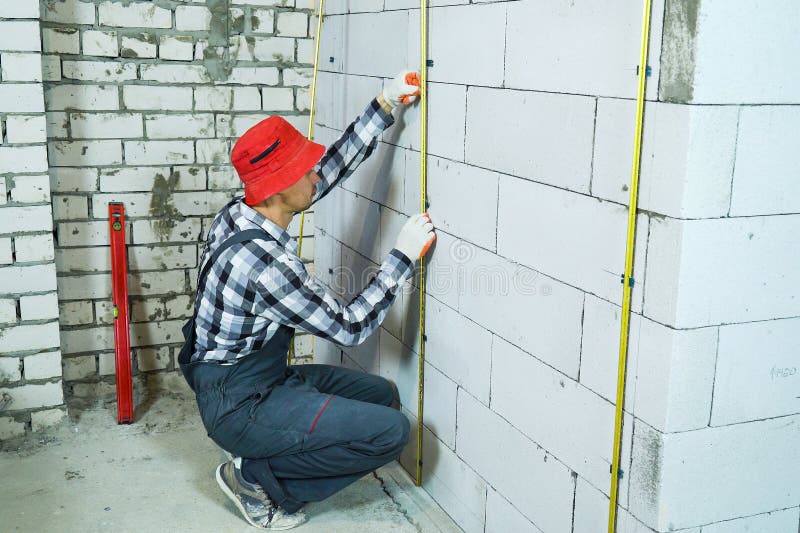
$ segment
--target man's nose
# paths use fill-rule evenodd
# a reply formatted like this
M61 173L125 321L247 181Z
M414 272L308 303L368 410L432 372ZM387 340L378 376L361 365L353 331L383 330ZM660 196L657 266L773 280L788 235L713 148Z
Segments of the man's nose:
M321 178L320 177L316 172L312 172L311 175L311 180L312 184L316 185L317 183L321 182Z

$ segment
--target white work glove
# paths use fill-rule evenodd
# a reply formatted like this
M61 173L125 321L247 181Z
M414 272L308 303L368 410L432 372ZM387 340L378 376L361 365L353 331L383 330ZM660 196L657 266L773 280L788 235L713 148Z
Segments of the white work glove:
M401 252L413 262L425 255L428 249L433 243L436 237L433 229L433 225L427 213L412 215L404 225L399 234L394 248Z
M384 99L387 104L394 108L401 104L408 105L415 101L420 92L420 77L417 72L405 70L386 83L382 94Z

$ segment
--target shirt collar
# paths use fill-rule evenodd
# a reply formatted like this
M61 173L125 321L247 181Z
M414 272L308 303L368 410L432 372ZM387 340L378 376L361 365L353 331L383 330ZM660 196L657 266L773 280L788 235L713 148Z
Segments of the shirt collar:
M246 204L242 198L237 204L239 212L244 218L263 229L278 241L279 244L289 249L296 254L297 246L297 242L290 236L288 232L278 225L264 216L254 209Z

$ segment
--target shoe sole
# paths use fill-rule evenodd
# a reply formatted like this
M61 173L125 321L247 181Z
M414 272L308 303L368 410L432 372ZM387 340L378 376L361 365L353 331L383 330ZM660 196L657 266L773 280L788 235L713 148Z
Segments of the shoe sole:
M265 527L256 522L249 516L240 500L234 494L222 478L221 472L226 462L217 467L215 476L218 484L221 489L236 506L240 511L242 515L249 524L260 529L279 531L291 529L300 525L300 524L282 527Z

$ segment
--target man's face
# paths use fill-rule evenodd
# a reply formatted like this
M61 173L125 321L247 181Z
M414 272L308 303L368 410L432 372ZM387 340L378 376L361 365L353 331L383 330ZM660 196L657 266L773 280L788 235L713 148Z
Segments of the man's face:
M297 213L301 212L307 209L311 204L316 191L316 186L321 180L318 174L312 169L299 180L291 186L279 193L278 194L288 208Z

